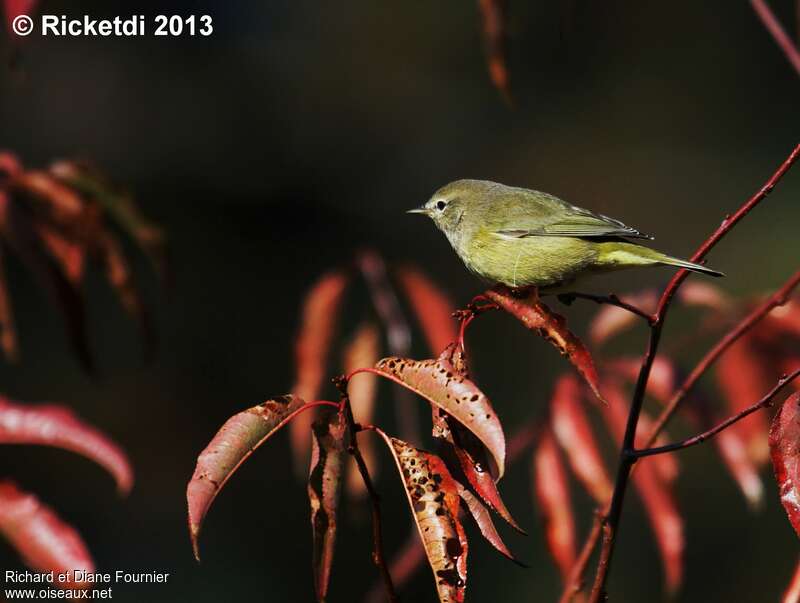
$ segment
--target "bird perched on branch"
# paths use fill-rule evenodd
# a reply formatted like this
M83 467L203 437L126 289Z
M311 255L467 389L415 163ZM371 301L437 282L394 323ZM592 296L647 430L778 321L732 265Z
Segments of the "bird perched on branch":
M628 240L652 238L614 219L572 205L547 193L480 180L458 180L439 189L424 206L408 212L427 215L445 235L453 248L469 270L486 280L515 288L536 286L545 293L562 292L578 278L593 273L611 271L635 267L664 265L682 268L717 277L723 274L698 264L672 257Z

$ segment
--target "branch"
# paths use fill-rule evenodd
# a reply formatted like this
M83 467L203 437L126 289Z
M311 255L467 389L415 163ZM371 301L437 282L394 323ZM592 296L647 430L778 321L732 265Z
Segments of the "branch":
M373 542L374 540L373 561L378 568L383 581L388 599L392 603L397 603L398 600L389 570L384 557L383 550L382 522L380 504L380 498L375 488L357 442L357 433L362 430L361 426L355 423L352 412L349 399L345 393L342 399L340 411L344 413L348 428L349 438L348 451L355 460L371 502L372 512ZM346 382L339 382L344 383L343 387L346 391Z
M645 449L650 447L690 391L701 377L716 360L721 356L739 339L748 332L774 309L787 303L793 291L800 283L800 269L786 281L782 287L744 318L712 347L698 363L679 388L675 391L670 400L659 416L644 444Z
M795 70L800 76L800 52L782 26L766 2L766 0L751 0L751 5L765 27Z
M650 337L632 399L625 431L621 447L616 481L608 513L603 526L603 543L595 579L589 601L593 603L601 603L606 600L606 584L611 565L623 504L631 470L636 460L633 455L636 431L652 366L655 360L665 319L672 301L679 288L689 274L689 270L683 269L677 272L670 281L661 296L650 330ZM775 186L800 156L800 144L798 144L765 184L739 208L733 216L727 217L708 239L697 249L689 261L700 263L712 248L723 238L773 190Z
M574 293L561 294L557 296L559 300L566 305L571 305L575 299L584 299L600 304L612 305L628 311L644 319L648 324L652 324L655 319L654 315L632 304L625 302L615 294L603 295L598 295L573 292Z
M800 375L800 368L793 372L780 378L777 384L763 397L757 402L707 431L682 441L658 447L646 448L634 451L633 456L638 458L676 451L700 444L749 415L763 408L770 407L777 394L788 384Z
M593 552L599 540L602 530L607 508L603 510L599 509L595 511L595 519L591 530L588 535L579 555L570 571L570 575L558 603L570 603L575 595L576 595L583 589L584 583L584 579L583 575Z

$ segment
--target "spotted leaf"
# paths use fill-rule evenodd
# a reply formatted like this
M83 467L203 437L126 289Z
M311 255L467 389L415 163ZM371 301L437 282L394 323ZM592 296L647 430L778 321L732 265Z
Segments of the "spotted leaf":
M199 560L198 539L203 520L214 499L230 477L253 452L280 428L293 418L304 406L305 402L296 396L284 396L270 400L239 413L228 419L209 444L199 455L194 473L187 487L188 516L190 535L195 555Z

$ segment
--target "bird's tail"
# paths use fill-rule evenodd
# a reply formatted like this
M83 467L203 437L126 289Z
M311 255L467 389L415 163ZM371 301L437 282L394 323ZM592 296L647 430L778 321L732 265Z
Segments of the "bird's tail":
M699 264L673 257L640 245L624 242L610 242L601 244L601 251L599 255L599 264L611 268L621 268L638 266L659 265L673 266L716 277L721 277L725 274Z

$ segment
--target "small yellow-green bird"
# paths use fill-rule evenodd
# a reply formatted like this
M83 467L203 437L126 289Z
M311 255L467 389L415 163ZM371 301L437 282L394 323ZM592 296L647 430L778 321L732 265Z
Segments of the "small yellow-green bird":
M625 239L653 239L619 221L570 204L547 193L487 181L466 179L453 182L437 190L425 205L408 212L426 214L446 236L453 248L469 270L486 280L515 288L535 286L546 292L565 291L579 276L634 267L664 265L684 268L717 277L723 274L701 265L669 256Z

